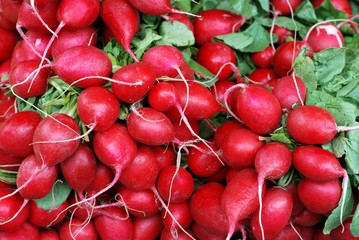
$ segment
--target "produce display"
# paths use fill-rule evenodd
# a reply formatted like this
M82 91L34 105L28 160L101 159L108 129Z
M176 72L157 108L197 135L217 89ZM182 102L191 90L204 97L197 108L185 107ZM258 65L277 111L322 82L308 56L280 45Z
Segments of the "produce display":
M0 240L100 239L105 240L177 240L263 239L272 240L336 240L359 239L359 12L359 0L66 0L0 0Z

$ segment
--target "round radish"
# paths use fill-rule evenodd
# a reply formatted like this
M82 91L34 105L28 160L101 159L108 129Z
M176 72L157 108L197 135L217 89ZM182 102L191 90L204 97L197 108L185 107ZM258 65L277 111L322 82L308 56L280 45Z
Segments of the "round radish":
M346 12L348 16L349 19L352 15L353 10L351 5L349 1L347 0L330 0L331 4L333 5L335 9ZM325 0L311 0L312 3L315 8L319 7L324 1Z
M5 60L10 59L14 48L19 38L18 34L16 32L7 30L0 27L0 63L4 62Z
M274 12L279 15L289 15L295 11L302 2L302 0L271 0L271 2Z
M228 134L234 130L234 129L243 127L243 125L239 122L235 120L229 120L224 123L219 127L217 129L215 133L214 134L214 143L215 143L217 147L221 148L223 141L227 134Z
M268 82L272 80L277 79L277 77L273 69L271 68L259 68L255 70L249 75L248 74L248 79L251 81L248 83L252 84L251 83L259 85L263 85L263 86L267 85Z
M275 43L278 45L280 45L286 41L286 39L294 36L294 33L292 31L285 27L277 25L274 25L273 29L272 30L272 34L276 35L278 37L278 41Z
M39 238L39 228L28 222L25 222L25 223L21 225L21 227L16 230L12 231L0 232L0 239L9 240L38 240Z
M39 227L49 227L61 222L66 216L67 211L63 211L68 207L68 205L67 201L64 201L61 205L57 206L55 206L52 208L48 210L43 209L37 205L37 203L33 200L31 200L29 204L30 204L30 211L28 219L31 223Z
M166 16L162 16L169 20L172 24L175 21L177 21L186 25L190 31L194 32L194 29L193 24L191 20L188 16L188 15L183 14L179 13L171 13Z
M191 225L192 221L193 220L190 212L188 200L184 202L180 203L170 203L168 207L169 211L171 211L173 215L177 222L177 223L173 221L172 217L168 215L166 211L161 211L162 220L164 227L165 228L169 230L177 230L178 228L178 223L181 227L185 228L189 227Z
M157 239L161 233L161 232L163 228L162 218L160 214L157 214L152 216L144 218L133 217L133 226L134 228L133 239L140 240Z
M175 106L176 102L175 91L174 87L171 83L167 82L160 82L156 84L150 89L150 90L147 98L149 103L152 108L158 111L166 111L170 109Z
M164 167L172 165L175 165L176 155L175 151L171 148L169 148L162 146L156 146L158 147L153 147L151 148L153 153L154 153L155 157L156 160L160 170L162 170Z
M274 54L275 52L271 46L267 46L262 50L257 52L251 53L250 57L255 66L256 66L259 68L268 68L272 66L273 62Z
M93 221L89 221L86 225L84 225L84 221L77 218L73 217L63 222L62 222L59 228L59 235L61 236L61 240L70 240L76 238L74 239L83 240L96 240L98 239L98 235L97 230Z
M212 94L216 97L217 103L218 101L221 105L225 105L224 101L225 99L225 94L227 90L235 84L233 81L227 80L221 80L223 81L217 81L211 88L211 90ZM223 111L227 111L228 110L223 107ZM231 100L230 95L228 101L230 102Z
M307 227L314 226L319 223L323 219L323 215L316 213L314 213L307 209L305 209L300 213L296 215L293 216L291 221L293 222L291 223L297 224L301 226Z
M306 40L313 50L313 52L319 52L325 49L330 48L340 48L344 46L344 39L343 35L337 27L332 24L328 23L326 24L321 24L317 26L308 33L310 34L306 36ZM322 40L325 39L325 41Z

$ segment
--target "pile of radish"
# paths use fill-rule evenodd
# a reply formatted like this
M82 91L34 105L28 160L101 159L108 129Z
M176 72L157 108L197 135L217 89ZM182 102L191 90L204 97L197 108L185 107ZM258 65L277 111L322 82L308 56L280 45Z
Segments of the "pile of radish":
M0 239L38 240L49 239L103 240L196 239L202 240L241 239L281 240L288 239L314 240L359 239L359 99L359 0L257 0L253 1L191 0L0 0Z

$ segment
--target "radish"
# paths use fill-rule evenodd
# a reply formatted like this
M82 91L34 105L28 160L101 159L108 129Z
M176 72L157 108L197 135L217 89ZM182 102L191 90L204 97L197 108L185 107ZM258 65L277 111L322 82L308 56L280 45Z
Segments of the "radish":
M226 186L222 196L221 205L228 219L229 223L228 231L226 240L229 240L235 232L237 223L251 215L259 206L258 195L258 185L257 174L253 168L247 168L237 173L233 178ZM246 237L243 224L240 227L242 234L243 239ZM265 184L262 189L265 193Z
M255 158L256 154L261 147L265 145L264 141L260 140L259 135L246 128L236 128L229 133L225 136L222 142L221 147L223 158L224 163L232 168L239 169L244 169L250 167L254 167Z
M274 12L279 15L286 15L293 14L294 12L299 6L302 2L302 0L271 0L271 2Z
M332 24L328 23L324 24L317 25L313 28L309 30L309 32L305 38L304 39L311 47L314 53L315 52L319 52L325 49L330 48L340 48L344 46L344 39L343 35L337 27ZM326 39L323 42L322 39Z
M302 236L301 238L301 233L302 229L300 226L291 224L288 224L278 235L273 238L273 240L285 240L289 239L294 240L303 240Z
M79 117L82 122L88 126L93 126L93 131L104 131L110 128L116 121L120 112L120 104L115 95L111 91L104 87L100 86L91 86L82 91L78 97L76 105L77 105L77 112Z
M352 15L352 11L353 11L349 1L347 0L330 0L331 4L333 5L335 9L346 12L349 19ZM311 0L312 3L315 8L319 7L324 1L325 0Z
M40 233L38 234L40 234L38 240L60 240L60 236L59 236L58 232L52 229L40 229Z
M8 118L12 116L15 112L16 110L15 105L15 101L16 97L14 96L7 96L6 92L8 92L8 89L1 89L0 87L0 125Z
M175 141L174 143L181 145L182 143L194 141L198 140L199 132L199 124L198 120L188 119L188 124L184 124L181 120L172 120L172 122L174 129ZM207 147L209 147L209 149L214 150L209 146L206 142ZM213 150L212 153L216 153Z
M187 228L191 225L192 221L193 220L190 212L188 200L184 202L180 203L170 203L168 207L169 211L172 212L173 217L177 220L175 221L177 222L173 221L172 217L167 214L166 211L162 211L161 214L162 220L164 227L165 228L172 231L179 231L178 229L178 225L179 225L183 228Z
M19 10L23 1L21 0L2 0L1 3L2 12L3 12L5 18L9 20L11 22L16 23L18 18Z
M137 62L139 61L137 57L130 48L130 44L134 35L138 32L140 25L140 20L139 15L137 10L131 6L127 0L103 0L101 4L100 14L101 18L109 28L117 42L122 45L125 51L129 53L133 59ZM120 14L121 18L116 17Z
M270 188L272 189L267 189L263 199L263 213L259 208L252 214L251 221L251 226L252 232L256 239L272 239L282 231L289 222L292 213L293 201L291 194L287 190L280 188Z
M271 30L272 34L277 36L278 38L278 42L277 40L276 45L280 45L285 42L287 38L289 38L294 37L294 33L287 28L282 26L276 25L275 24Z
M154 153L157 164L158 165L160 170L167 166L174 165L176 160L176 154L172 148L168 148L163 146L156 146L151 148L153 153Z
M306 227L314 226L321 222L323 215L311 212L310 210L306 209L300 213L292 217L292 223L295 224Z
M142 218L134 217L133 220L134 233L133 234L133 239L140 240L157 239L160 235L163 228L163 226L162 219L160 214L156 214L156 215L150 217Z
M217 240L221 240L225 239L226 235L225 235L215 232L211 229L206 228L199 224L195 222L191 224L191 228L198 239L206 239Z
M156 78L155 74L153 70L150 66L145 63L141 62L137 62L135 63L129 64L119 69L114 73L112 78L119 81L129 83L140 83L140 85L136 85L134 86L121 84L114 81L111 86L112 89L117 98L124 102L129 103L133 103L137 102L142 99L145 95L156 82Z
M149 90L148 96L147 98L149 103L152 108L158 111L166 111L172 108L176 104L175 89L173 85L171 83L167 82L160 82L156 84Z
M16 32L7 30L3 28L0 27L0 63L4 62L5 60L10 59L14 48L19 38L18 34Z
M31 144L35 129L42 119L41 115L39 113L32 111L24 111L16 113L9 118L0 125L0 149L19 157L25 157L33 153L33 149Z
M65 219L67 211L62 211L67 208L69 202L65 201L60 205L47 210L40 208L34 200L29 201L30 207L30 211L28 219L31 223L39 227L48 227L53 226Z
M2 12L4 11L0 12L0 28L7 29L5 30L9 30L11 31L16 29L16 23L11 21L10 20L6 18L5 14Z
M35 226L32 224L28 222L26 222L20 226L22 227L18 229L13 231L0 232L0 239L13 240L38 240L39 238L39 229Z
M24 158L22 157L17 157L8 153L1 149L0 150L0 165L1 169L12 171L17 171L21 163Z
M213 37L230 33L235 32L245 23L246 19L243 17L226 10L218 9L207 9L209 10L204 10L199 13L199 17L193 19L194 33L195 37L195 41L197 45L202 45L205 43L210 42Z
M163 228L163 229L160 236L160 240L175 240L173 239L180 240L188 240L195 239L191 236L194 236L194 233L189 229L185 229L185 232L177 232L175 233L175 237L174 239L174 235L173 231L169 230L165 228Z
M225 122L220 126L219 126L214 134L214 143L215 143L217 147L221 148L223 141L227 134L228 134L235 129L243 127L243 125L239 122L235 120L229 120Z
M74 239L85 240L96 240L98 239L98 235L97 230L93 221L88 222L85 226L83 221L77 218L73 217L73 218L67 220L61 223L61 224L58 231L59 231L59 235L61 236L61 240L69 240Z
M142 107L144 108L134 109L134 111L127 115L127 127L130 134L133 138L139 142L147 145L156 146L167 144L173 141L175 136L174 128L171 122L166 115L151 108Z
M269 68L272 66L273 62L274 54L275 52L271 46L267 46L262 50L257 52L251 53L250 57L254 65L259 68Z
M252 83L258 85L266 86L267 85L269 81L276 79L277 79L277 76L272 68L259 68L255 70L250 74L248 76L249 81L250 85Z
M193 24L191 20L188 16L188 15L183 14L179 13L170 13L167 15L163 15L164 18L172 23L175 21L182 23L187 26L190 31L194 32L194 29Z
M224 106L225 105L224 101L224 97L227 90L235 84L233 81L227 80L221 80L223 81L218 81L211 87L211 91L212 93L216 98L217 102ZM223 107L222 106L222 111L226 111L228 110ZM229 102L231 101L230 96L228 100Z
M301 201L298 195L298 182L296 181L292 181L292 182L288 184L285 188L292 194L293 201L293 205L292 214L294 216L299 214L305 210L306 209L302 202Z
M197 61L200 64L210 71L212 73L218 76L218 80L220 81L228 79L233 73L232 66L226 66L223 68L224 65L229 63L236 64L236 58L234 50L226 44L219 42L207 42L200 47L196 55Z
M146 14L153 15L157 16L162 15L169 13L171 13L189 14L190 13L183 12L174 8L171 4L170 0L128 0L128 1L133 7Z
M96 166L96 171L94 175L94 176L88 178L92 179L93 177L93 180L88 183L89 185L84 191L88 193L88 194L92 196L93 195L100 191L111 183L114 176L112 169L104 164L100 161L97 161Z

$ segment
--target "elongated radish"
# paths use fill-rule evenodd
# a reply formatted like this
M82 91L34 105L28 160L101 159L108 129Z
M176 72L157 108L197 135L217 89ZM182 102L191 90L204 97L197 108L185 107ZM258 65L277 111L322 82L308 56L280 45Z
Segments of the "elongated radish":
M129 3L137 9L142 12L146 14L160 16L158 15L163 15L169 13L174 13L189 14L174 8L171 4L170 0L128 0Z

